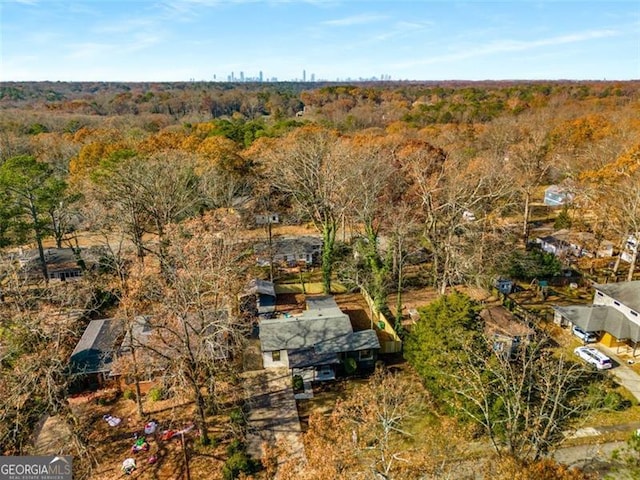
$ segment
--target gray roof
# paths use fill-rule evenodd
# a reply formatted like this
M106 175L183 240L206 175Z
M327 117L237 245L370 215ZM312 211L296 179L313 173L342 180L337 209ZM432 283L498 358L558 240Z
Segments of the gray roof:
M306 235L308 236L291 236L273 237L271 245L274 255L312 253L317 251L322 248L323 242L321 237ZM269 244L266 242L259 242L254 245L254 251L258 254L269 251Z
M486 334L499 334L511 337L524 337L533 336L535 332L521 321L511 312L501 305L484 308L479 315L485 321L485 330Z
M313 311L305 311L305 314L314 313L315 315L304 315L296 317L288 317L262 320L259 326L261 347L262 351L289 350L311 347L323 341L329 340L353 332L349 317L340 311L337 315L333 312Z
M334 297L330 295L315 295L313 296L306 296L305 300L307 308L307 310L334 309L339 309Z
M640 280L635 281L603 284L595 284L593 288L616 300L635 311L640 313Z
M376 332L373 330L364 330L362 331L354 332L331 339L327 340L315 345L315 349L318 353L343 352L358 351L372 349L380 349L380 344Z
M134 341L132 346L137 347L142 346L147 344L153 331L150 321L151 316L136 316L131 329L131 336L129 331L126 332L120 350L125 351L130 349L132 345L132 336Z
M250 281L247 289L244 293L244 295L252 295L259 294L271 296L275 297L276 295L274 283L269 281L258 279L254 279Z
M635 342L640 341L640 326L634 323L618 310L613 307L601 305L580 305L578 306L554 307L557 312L572 323L580 327L586 331L604 331L609 333L618 339L629 339Z
M124 330L120 321L113 319L102 319L100 320L94 320L89 323L82 336L71 355L70 362L73 373L81 373L86 374L102 372L109 372L111 368L116 347L116 342Z
M320 353L312 348L306 348L302 349L297 349L288 352L289 368L303 368L313 366L336 364L341 363L336 353L332 352L328 353Z

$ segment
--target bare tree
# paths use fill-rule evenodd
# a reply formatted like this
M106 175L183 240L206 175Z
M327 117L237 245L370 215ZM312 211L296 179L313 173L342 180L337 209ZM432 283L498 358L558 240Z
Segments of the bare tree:
M334 256L334 249L338 227L349 199L345 198L345 175L346 159L342 158L336 146L338 141L337 133L315 127L306 127L294 131L263 154L264 165L269 179L276 188L290 197L298 210L312 222L323 238L322 259L323 288L325 292L330 294Z
M149 320L154 336L144 347L166 365L177 389L186 394L195 402L197 409L197 422L203 444L209 444L207 420L207 405L217 408L217 385L222 373L235 371L244 336L251 326L245 324L238 315L237 302L238 295L244 284L243 266L246 258L240 245L225 242L221 234L223 226L212 227L212 216L203 222L193 221L170 232L171 246L168 253L171 259L172 281L160 287L158 293L163 300Z
M413 188L421 202L422 213L425 221L424 236L433 255L433 272L440 292L444 293L448 285L464 282L466 276L474 267L470 261L472 257L465 251L466 247L479 248L479 243L485 240L482 234L482 222L490 221L492 216L504 203L509 194L509 181L502 173L503 163L490 158L468 158L457 155L446 156L430 147L426 152L432 151L431 155L418 155L405 160L405 167L413 183Z
M167 274L167 255L168 241L166 230L169 224L179 221L195 213L201 205L201 199L197 186L198 180L194 170L193 159L188 155L177 152L166 151L149 158L125 158L106 163L97 178L103 201L117 211L120 219L137 249L141 258L147 251L157 256L163 272ZM154 245L144 239L145 232L156 236L157 241Z
M565 355L556 356L549 348L548 342L542 340L519 349L515 358L492 351L490 342L486 351L466 348L468 361L458 369L458 373L450 374L451 386L457 399L453 406L481 425L498 454L506 453L514 458L536 460L563 440L563 432L577 418L593 407L593 397L587 394L590 383L600 377L583 365L567 359Z
M384 221L388 216L395 217L397 213L393 211L394 203L400 195L396 193L403 183L399 170L394 166L391 148L383 144L380 138L363 135L352 139L342 139L339 145L340 156L346 165L345 178L346 198L350 199L345 214L351 218L353 223L364 230L364 238L356 244L362 252L366 263L370 278L366 287L379 309L386 304L388 287L390 276L390 262L385 258L379 244L380 229L388 223Z
M421 423L420 431L414 428L415 422L433 407L417 379L413 378L405 372L396 375L379 369L367 384L358 386L346 399L338 401L334 410L329 415L313 414L309 421L309 428L304 437L307 464L300 472L285 463L278 471L278 476L284 480L328 478L343 480L357 478L411 480L418 478L456 478L457 457L463 453L465 442L456 441L467 433L453 420L438 417L429 423Z

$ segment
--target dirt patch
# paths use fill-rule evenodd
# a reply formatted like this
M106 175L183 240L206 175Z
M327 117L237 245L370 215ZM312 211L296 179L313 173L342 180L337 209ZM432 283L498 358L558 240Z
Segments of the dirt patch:
M183 478L186 471L184 451L180 435L168 440L163 440L161 432L169 429L178 431L192 425L196 416L194 403L185 402L177 398L153 402L144 400L145 417L141 419L137 418L135 401L121 398L115 391L104 390L90 394L78 395L70 399L70 404L75 414L79 417L97 464L90 478L98 480L111 480L124 478L121 469L122 461L131 456L137 462L136 479L164 479ZM191 478L221 479L223 464L227 457L226 448L234 435L234 429L230 421L228 411L208 417L209 434L213 442L211 446L200 446L198 429L194 428L184 436ZM58 448L55 440L63 430L56 417L51 417L43 426L37 443L39 454L66 453L67 448ZM144 436L150 446L147 452L132 453L131 449L135 441L134 434L144 435L144 425L152 418L160 425L154 434ZM120 425L111 427L103 417L108 414L121 418ZM158 461L152 464L147 461L151 455L157 455ZM234 398L223 388L226 392L225 397Z
M305 299L305 295L301 293L283 293L277 295L276 306L276 313L283 313L296 314L301 313L306 307Z

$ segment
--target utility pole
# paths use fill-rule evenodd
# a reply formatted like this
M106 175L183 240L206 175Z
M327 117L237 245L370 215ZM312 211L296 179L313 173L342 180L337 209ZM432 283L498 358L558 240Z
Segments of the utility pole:
M191 480L190 473L188 457L186 449L186 446L184 436L184 432L181 432L181 439L183 454L184 459L186 476L186 480Z

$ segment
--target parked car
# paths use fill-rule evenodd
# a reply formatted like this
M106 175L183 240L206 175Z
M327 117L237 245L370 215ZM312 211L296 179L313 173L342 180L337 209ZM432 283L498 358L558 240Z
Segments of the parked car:
M598 337L595 332L587 332L575 324L572 328L572 332L575 336L579 338L585 343L592 343L597 341Z
M603 370L612 368L612 363L610 358L593 347L589 347L583 346L584 347L579 347L574 350L575 354L588 363L594 365L598 369Z

